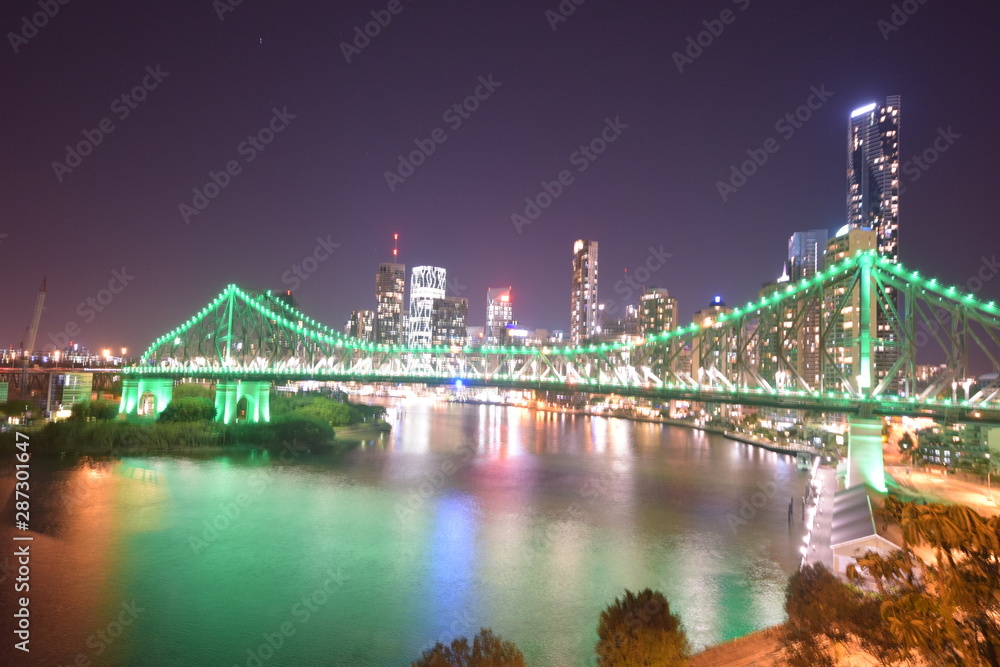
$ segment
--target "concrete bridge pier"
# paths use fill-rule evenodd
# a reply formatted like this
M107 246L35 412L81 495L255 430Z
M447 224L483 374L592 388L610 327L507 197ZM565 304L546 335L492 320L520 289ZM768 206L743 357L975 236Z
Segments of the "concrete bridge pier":
M215 392L216 420L226 424L233 423L236 419L239 402L245 398L247 402L247 408L246 421L254 423L263 422L269 422L270 416L269 409L270 381L252 381L226 380L217 382Z
M867 484L872 488L881 492L886 492L882 436L883 420L876 418L855 416L851 415L850 419L846 489L861 484Z
M156 378L136 378L124 377L122 381L122 399L120 405L120 414L133 415L138 415L142 414L144 398L148 394L152 395L152 411L147 414L151 416L156 416L164 410L171 401L174 383L172 379Z

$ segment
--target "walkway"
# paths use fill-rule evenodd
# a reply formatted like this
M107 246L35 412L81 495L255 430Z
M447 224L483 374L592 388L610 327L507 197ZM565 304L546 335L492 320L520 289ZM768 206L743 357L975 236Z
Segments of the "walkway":
M818 496L818 501L807 510L807 529L809 529L807 551L804 555L803 564L810 564L821 563L832 571L833 567L833 555L830 546L834 495L838 489L838 485L835 467L820 466L816 471L812 484ZM812 517L811 528L809 518Z

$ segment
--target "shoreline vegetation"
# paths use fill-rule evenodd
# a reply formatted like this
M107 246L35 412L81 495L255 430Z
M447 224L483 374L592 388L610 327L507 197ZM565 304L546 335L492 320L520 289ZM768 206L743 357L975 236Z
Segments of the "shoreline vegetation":
M268 422L222 424L215 421L216 410L211 390L205 385L178 385L170 404L156 417L128 417L118 414L118 402L102 400L80 402L73 406L72 416L66 420L38 425L25 425L16 429L30 435L33 454L44 456L132 456L155 455L204 456L263 450L275 452L288 448L312 454L343 454L364 441L374 439L392 428L385 420L385 407L351 403L340 393L316 393L292 396L273 396L270 403L272 419ZM15 429L0 433L0 446L15 442Z

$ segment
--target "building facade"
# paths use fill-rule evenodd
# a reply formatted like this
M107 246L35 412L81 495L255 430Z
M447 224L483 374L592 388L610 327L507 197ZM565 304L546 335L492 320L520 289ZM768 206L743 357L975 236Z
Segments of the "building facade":
M898 261L899 192L899 153L900 95L888 96L882 103L873 103L855 110L850 117L848 136L847 194L848 214L847 224L853 229L870 228L876 233L878 253Z
M670 296L667 289L650 286L640 298L639 309L639 333L644 336L650 334L674 331L677 327L677 299Z
M512 287L489 287L487 293L486 341L487 345L499 345L508 324L514 322L512 307Z
M818 298L809 302L800 304L794 314L802 324L794 329L798 332L794 345L796 350L794 370L811 386L818 386L820 381L822 352L820 344L822 320L821 302ZM787 272L790 280L795 281L811 278L823 269L825 253L829 235L825 228L794 233L789 239Z
M468 342L468 299L459 297L435 298L432 305L432 344L436 346L455 346L464 347Z
M411 347L426 347L432 344L433 336L432 319L434 299L444 299L446 294L446 272L444 268L428 266L417 266L412 269L410 289L410 305L407 332L407 344Z
M397 263L381 263L376 278L376 309L374 334L376 343L389 344L403 344L403 324L405 285L405 265Z
M599 335L598 304L598 245L597 241L576 240L573 247L570 338L570 342L576 345Z
M375 342L375 311L369 310L356 310L351 312L348 328L348 335L366 342Z

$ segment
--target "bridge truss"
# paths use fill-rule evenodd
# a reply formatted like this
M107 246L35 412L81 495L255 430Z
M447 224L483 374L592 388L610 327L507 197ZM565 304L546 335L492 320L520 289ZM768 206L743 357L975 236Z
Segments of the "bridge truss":
M780 285L769 295L707 321L629 341L567 346L413 347L372 343L352 338L321 324L275 296L231 285L188 321L152 343L139 365L123 369L126 377L265 381L314 380L443 384L461 380L465 385L598 393L841 412L864 415L924 415L953 420L1000 422L1000 307L866 251L854 255L805 280ZM944 369L928 382L918 375L918 356L944 363ZM993 372L974 385L959 385L970 373L970 357Z

